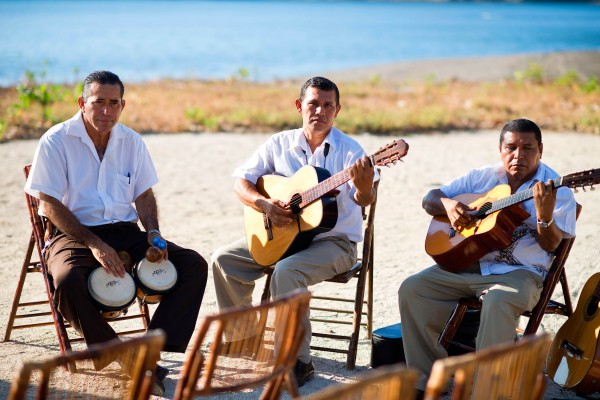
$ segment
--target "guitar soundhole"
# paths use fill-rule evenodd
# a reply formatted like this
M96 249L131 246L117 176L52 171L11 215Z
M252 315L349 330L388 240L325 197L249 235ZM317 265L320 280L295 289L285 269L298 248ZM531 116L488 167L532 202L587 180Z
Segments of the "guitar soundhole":
M600 299L596 296L592 296L589 301L586 308L586 319L592 319L598 310L598 307Z
M291 210L294 214L298 215L302 212L300 206L302 202L302 197L298 194L294 194L291 198L290 203L289 201Z

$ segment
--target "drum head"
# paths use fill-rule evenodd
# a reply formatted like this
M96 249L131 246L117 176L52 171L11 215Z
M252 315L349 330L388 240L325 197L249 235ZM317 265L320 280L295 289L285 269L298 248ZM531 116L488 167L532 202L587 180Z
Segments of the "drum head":
M101 267L94 270L90 275L88 279L88 288L91 295L97 302L109 308L118 309L127 307L135 298L135 284L133 279L129 274L125 274L123 278L109 274L104 268Z
M144 258L136 265L134 273L141 285L157 293L163 293L167 292L173 288L177 282L177 271L173 264L168 260L162 260L158 262L150 262Z

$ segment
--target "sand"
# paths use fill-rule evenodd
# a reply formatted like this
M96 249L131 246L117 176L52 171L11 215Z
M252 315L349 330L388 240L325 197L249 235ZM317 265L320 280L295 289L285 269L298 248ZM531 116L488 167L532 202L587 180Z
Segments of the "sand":
M474 167L498 162L498 131L459 132L401 135L411 146L404 163L383 170L375 232L374 327L378 328L399 322L397 289L404 278L433 263L424 251L424 237L431 218L421 209L421 199L426 192ZM158 170L160 182L155 188L160 208L161 231L167 239L199 251L206 259L218 247L243 236L242 208L232 191L231 171L269 136L265 134L184 134L149 134L144 137ZM35 139L0 143L0 166L4 172L0 179L0 202L2 209L0 216L0 330L4 333L12 300L30 232L30 227L22 189L24 184L22 167L31 162L36 144ZM389 77L383 65L352 71L346 75L329 75L337 79L351 76L355 79L367 79L377 72L385 79L404 79L433 70L438 78L446 76L444 71L452 66L449 77L476 76L486 81L513 74L513 65L526 65L539 59L514 56L489 61L455 60L396 64L388 67ZM597 242L597 226L600 221L599 194L590 191L575 194L577 201L584 206L577 228L577 238L566 267L572 296L576 300L587 279L600 269L600 252ZM545 151L542 159L562 175L597 167L600 150L600 136L562 132L544 132ZM54 327L14 331L10 341L0 343L0 399L7 396L10 384L22 360L59 353ZM350 382L369 369L371 344L362 331L355 371L346 371L344 357L333 353L313 352L317 377L299 390L303 396L338 382ZM599 53L544 55L540 58L566 70L575 69L583 76L591 70ZM172 370L166 380L167 397L171 399L184 355L164 352L161 364ZM39 299L44 297L40 275L32 274L26 280L23 299ZM355 136L368 152L373 152L395 138L364 134ZM217 312L212 274L209 270L209 278L200 317ZM575 395L549 381L545 399L573 399ZM543 320L540 330L554 334L566 319L549 315ZM335 294L353 292L353 285L330 284L316 289ZM220 398L258 399L260 390L239 394L224 395ZM260 280L254 298L258 301L263 284Z
M421 197L430 189L474 167L498 160L496 131L477 131L403 136L411 148L404 162L382 172L376 228L374 327L378 328L400 321L397 306L397 288L405 277L431 264L431 259L423 252L423 241L430 219L420 208ZM230 173L254 148L269 136L264 134L196 134L156 135L144 137L155 162L161 182L155 188L161 210L161 230L168 239L197 250L207 258L217 247L243 236L242 210L231 189ZM0 328L5 329L9 310L30 229L22 192L23 181L22 166L30 162L36 145L35 140L7 142L0 147L3 170L0 200L3 210L0 220L0 274L3 278L0 299ZM576 200L584 206L577 230L577 239L567 266L572 295L576 299L587 278L600 268L596 226L600 218L597 193L576 193ZM597 155L600 151L600 137L563 132L545 134L543 159L560 173L565 174L597 167ZM3 361L0 365L0 398L6 396L10 382L22 359L28 359L59 352L53 327L14 331L10 342L0 343L0 351ZM356 370L346 371L343 356L329 353L313 352L318 376L299 390L304 396L334 383L351 381L369 368L371 345L362 333ZM183 358L180 354L165 353L161 363L172 370L167 379L167 397L172 395ZM368 152L372 152L394 138L364 134L356 137ZM200 316L217 312L211 272ZM25 297L41 293L40 277L35 273L26 280ZM559 317L545 317L540 330L554 333L565 320ZM550 383L546 399L575 397L571 393ZM224 398L259 398L256 391ZM344 289L344 285L330 284L326 290L336 294Z

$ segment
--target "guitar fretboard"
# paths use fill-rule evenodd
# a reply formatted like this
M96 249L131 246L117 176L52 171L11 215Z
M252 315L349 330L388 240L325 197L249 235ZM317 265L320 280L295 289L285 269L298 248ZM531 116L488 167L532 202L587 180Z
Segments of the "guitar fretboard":
M350 172L351 166L326 179L315 186L301 193L300 194L301 201L299 205L299 209L305 207L317 200L327 193L337 188L351 179ZM374 159L374 156L369 156L369 160L373 166L377 163Z
M485 209L483 214L477 216L480 218L484 218L489 215L495 212L527 200L533 198L533 190L534 189L530 188L523 191L514 194L491 203L491 207ZM554 189L555 188L562 186L562 180L563 179L559 178L555 180L553 182Z

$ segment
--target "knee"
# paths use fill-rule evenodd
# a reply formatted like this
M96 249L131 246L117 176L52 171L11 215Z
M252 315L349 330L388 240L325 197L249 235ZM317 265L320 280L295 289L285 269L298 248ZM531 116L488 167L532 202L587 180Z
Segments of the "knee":
M227 264L228 252L226 251L226 247L221 247L214 251L211 256L211 262L212 270L215 271L222 268L220 267Z
M182 273L181 279L188 283L190 282L194 284L205 284L207 280L208 272L208 265L206 261L200 254L195 251L191 250L187 250L185 256L185 260L184 265L178 266ZM184 266L184 268L180 267Z
M418 276L412 275L405 279L401 284L398 290L398 296L399 300L412 297L417 294L421 293L421 285L422 283Z
M515 317L521 314L527 307L527 300L521 300L519 295L515 293L502 290L490 290L482 296L482 312L487 315L502 314L509 314L515 316Z
M88 293L88 287L86 275L78 268L71 268L63 274L53 278L55 287L55 295L61 298L80 298L80 293Z
M288 291L284 288L292 289L297 288L307 288L308 284L306 278L303 273L294 267L292 263L288 263L284 260L277 263L273 271L271 279L271 292L275 295L281 294Z

